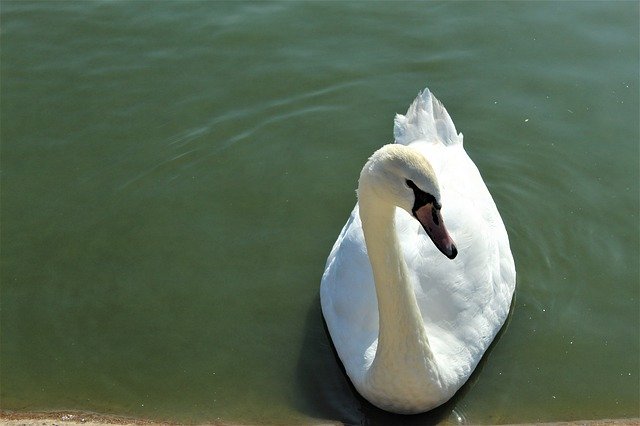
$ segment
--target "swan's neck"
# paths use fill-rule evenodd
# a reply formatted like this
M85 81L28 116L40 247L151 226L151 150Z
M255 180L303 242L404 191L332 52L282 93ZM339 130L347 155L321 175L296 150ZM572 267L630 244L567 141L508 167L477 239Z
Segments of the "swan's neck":
M373 271L379 312L379 333L376 354L366 379L371 388L398 388L398 392L411 391L412 383L423 390L433 389L439 380L437 367L431 350L413 288L408 277L406 264L401 253L394 219L396 207L376 197L374 192L361 187L359 191L359 208L367 250Z

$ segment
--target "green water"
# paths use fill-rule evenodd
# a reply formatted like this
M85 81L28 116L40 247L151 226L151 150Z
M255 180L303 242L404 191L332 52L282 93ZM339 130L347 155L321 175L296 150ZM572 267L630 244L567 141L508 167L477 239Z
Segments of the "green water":
M2 409L25 411L76 409L181 422L226 421L289 424L326 420L360 424L500 423L639 416L639 59L639 7L637 2L535 2L430 3L298 2L4 2L0 3L1 255L0 392ZM331 347L320 313L318 290L326 256L354 204L357 175L368 155L392 138L392 121L426 85L445 103L495 198L508 230L518 272L516 298L510 320L470 381L451 402L429 414L406 417L386 414L363 401L350 386Z

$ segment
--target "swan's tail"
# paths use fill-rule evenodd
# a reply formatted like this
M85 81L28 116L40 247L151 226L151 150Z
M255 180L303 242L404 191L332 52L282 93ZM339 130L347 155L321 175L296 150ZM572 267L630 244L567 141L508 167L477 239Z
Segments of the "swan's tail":
M420 92L407 111L406 115L397 114L394 121L394 135L396 142L405 145L417 140L438 141L446 145L462 143L463 135L457 133L455 126L447 111L440 101L430 92L426 87L424 91Z

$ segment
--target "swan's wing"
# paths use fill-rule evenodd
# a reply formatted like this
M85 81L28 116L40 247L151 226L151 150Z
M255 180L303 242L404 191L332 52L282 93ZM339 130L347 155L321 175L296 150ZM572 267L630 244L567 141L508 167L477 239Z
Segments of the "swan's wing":
M441 186L443 220L458 249L458 256L453 260L449 260L438 251L417 222L408 214L400 210L395 214L402 249L415 289L417 299L434 354L444 360L443 365L448 365L451 375L458 378L468 376L475 367L507 317L515 285L515 269L506 230L493 200L478 170L460 144L447 146L425 142L416 142L410 145L423 153L433 166Z
M373 275L367 252L357 204L335 243L327 261L321 283L320 295L323 314L336 349L352 381L358 383L373 359L378 335L378 314Z
M397 213L397 227L408 268L416 284L416 295L434 352L446 359L466 360L473 369L506 318L515 286L515 268L505 227L493 200L476 166L464 150L462 142L463 136L457 132L454 124L443 104L426 88L414 99L405 116L396 115L394 126L394 135L397 143L411 146L421 152L431 164L440 183L444 221L458 249L458 256L452 261L442 256L414 219L403 211Z
M462 143L463 135L457 133L455 126L447 111L440 101L427 88L419 93L407 111L406 115L397 114L394 121L394 135L396 142L405 145L418 140L433 142L439 142L445 145L449 145Z

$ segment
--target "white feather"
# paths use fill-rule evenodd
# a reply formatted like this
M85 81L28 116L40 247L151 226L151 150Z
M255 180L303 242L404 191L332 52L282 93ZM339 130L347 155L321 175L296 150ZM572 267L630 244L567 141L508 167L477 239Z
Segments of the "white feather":
M446 145L450 145L462 142L463 137L462 133L458 134L454 124L447 111L440 101L433 96L429 89L425 88L416 98L407 111L406 115L397 114L394 121L394 135L396 142L405 145L418 140L433 142L438 141Z

